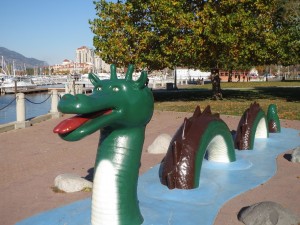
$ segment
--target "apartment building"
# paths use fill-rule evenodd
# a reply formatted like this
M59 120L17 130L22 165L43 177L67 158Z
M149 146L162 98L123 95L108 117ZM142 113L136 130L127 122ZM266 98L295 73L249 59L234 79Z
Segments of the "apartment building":
M81 47L76 49L76 60L74 60L78 63L90 63L94 64L94 54L95 56L93 49L91 49L85 46L83 46Z
M76 49L76 56L75 61L70 60L66 59L61 63L63 64L58 64L51 66L51 70L52 70L54 74L83 74L91 72L98 73L106 73L110 71L110 65L104 62L99 56L95 54L94 50L85 46Z
M94 72L98 73L105 72L109 72L110 70L110 66L102 60L99 56L95 54L94 50L85 46L82 46L76 50L76 62L79 63L87 63L93 65L93 68Z

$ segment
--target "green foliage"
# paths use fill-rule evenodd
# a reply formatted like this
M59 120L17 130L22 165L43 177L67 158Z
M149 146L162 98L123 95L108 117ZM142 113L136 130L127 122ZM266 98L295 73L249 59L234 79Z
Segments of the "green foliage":
M276 15L274 18L274 22L277 26L276 27L276 33L279 38L280 42L278 50L279 56L280 56L278 61L283 65L287 66L288 65L294 65L299 64L300 60L300 53L299 55L300 49L300 2L297 0L278 0L278 3Z
M228 69L233 68L241 68L252 65L257 65L264 63L268 60L272 60L268 51L276 38L273 34L271 28L272 27L271 20L272 7L264 4L254 4L258 1L233 1L227 0L229 1L221 1L218 7L212 6L216 16L210 16L209 22L206 27L205 34L206 37L209 41L208 46L210 46L209 51L211 60L208 62L210 67L215 66Z
M146 68L150 70L179 66L204 69L218 67L224 69L248 69L252 66L274 64L281 62L286 65L299 63L299 4L297 0L275 0L269 1L247 0L225 0L221 1L215 0L202 1L190 0L134 0L120 1L114 3L101 0L95 3L98 18L89 22L95 35L94 44L99 55L108 63L113 63L120 67L126 66L130 63L135 64L137 68ZM291 13L296 16L289 16Z

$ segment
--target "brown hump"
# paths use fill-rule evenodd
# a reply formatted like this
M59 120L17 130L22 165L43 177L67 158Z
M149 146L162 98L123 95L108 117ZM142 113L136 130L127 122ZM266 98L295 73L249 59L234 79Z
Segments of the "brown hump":
M251 149L251 142L250 144L251 139L251 135L253 123L258 113L261 109L260 105L258 103L254 102L255 103L251 103L250 107L247 109L245 111L239 122L237 129L235 141L235 148L239 150L247 150Z
M185 118L183 123L174 136L171 142L168 150L165 157L161 163L160 174L161 183L165 185L170 189L178 188L179 189L190 189L194 188L195 167L195 163L196 155L199 145L200 140L208 125L212 120L221 120L217 114L212 114L210 107L208 105L202 113L199 106L197 106L192 117L188 118L189 119Z

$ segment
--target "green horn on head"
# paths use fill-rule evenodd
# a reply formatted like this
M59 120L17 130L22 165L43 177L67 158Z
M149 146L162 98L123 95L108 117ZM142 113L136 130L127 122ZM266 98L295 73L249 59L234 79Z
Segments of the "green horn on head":
M116 66L113 64L112 63L110 67L111 73L111 80L117 80L118 78L117 77Z
M89 73L88 77L91 82L94 86L96 86L101 83L101 81L98 76L92 73Z
M147 78L147 73L146 71L142 71L141 74L141 75L138 80L137 80L135 84L136 84L136 86L140 89L144 88L146 86Z
M134 69L134 65L130 64L129 65L126 73L125 80L128 81L132 80L132 76Z

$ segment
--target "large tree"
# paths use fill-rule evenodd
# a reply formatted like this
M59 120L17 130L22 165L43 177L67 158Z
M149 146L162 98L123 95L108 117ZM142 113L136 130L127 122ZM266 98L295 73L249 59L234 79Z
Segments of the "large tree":
M135 64L138 68L161 69L167 67L184 66L196 68L211 68L218 67L226 69L245 69L251 66L275 63L280 59L286 61L291 58L287 55L282 57L288 51L281 46L296 40L298 34L291 23L283 23L282 7L288 1L282 0L221 0L130 0L113 3L101 0L95 3L98 18L90 22L92 29L95 34L94 43L96 50L107 63L114 63L118 66L125 66L129 63ZM289 33L282 36L285 30L293 31L292 35Z

